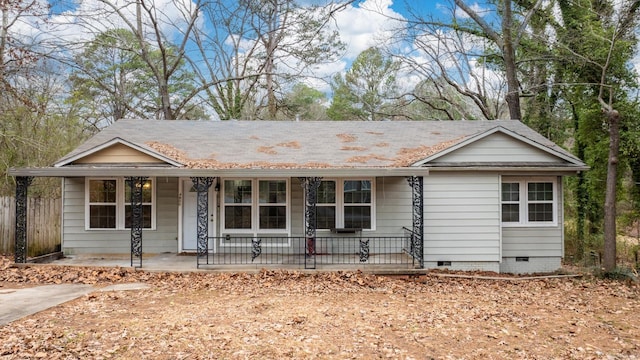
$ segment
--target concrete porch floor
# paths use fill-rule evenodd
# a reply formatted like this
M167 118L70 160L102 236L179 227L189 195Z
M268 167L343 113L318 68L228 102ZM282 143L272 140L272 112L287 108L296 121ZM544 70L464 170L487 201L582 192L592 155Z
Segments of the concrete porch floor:
M376 274L415 274L426 273L425 269L416 269L407 264L325 264L317 261L315 269L305 269L303 264L285 264L281 263L267 264L216 264L202 265L198 268L195 254L160 253L162 254L143 254L142 266L139 270L148 271L188 272L242 272L255 273L263 269L272 270L285 270L307 272L350 271L355 271L359 270L365 273ZM131 259L130 254L79 254L77 255L66 255L59 259L48 262L53 265L93 267L120 267L127 268L131 267ZM134 265L139 264L139 259L134 258Z

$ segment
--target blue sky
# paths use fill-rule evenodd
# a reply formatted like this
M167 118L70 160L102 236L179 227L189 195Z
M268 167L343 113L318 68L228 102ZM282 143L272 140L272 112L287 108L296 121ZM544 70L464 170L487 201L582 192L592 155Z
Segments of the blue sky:
M336 63L324 65L317 69L319 76L329 77L337 72L344 72L359 53L372 46L378 46L385 42L387 37L401 25L388 19L402 17L408 14L407 6L421 13L442 13L438 8L451 0L359 0L336 14L335 25L347 47L346 51L341 59ZM107 7L99 0L40 0L48 1L51 6L50 17L50 30L50 36L68 40L78 43L89 40L92 32L87 32L87 22L94 21L95 25L88 26L98 32L105 27L100 22L106 23L104 14ZM179 12L176 8L176 4L187 4L194 0L145 0L155 3L157 7L169 14L175 13L177 19ZM326 4L328 0L299 0L306 3ZM107 0L125 6L134 0ZM319 81L315 86L322 86L327 91L328 84ZM94 12L92 16L82 16L84 11Z

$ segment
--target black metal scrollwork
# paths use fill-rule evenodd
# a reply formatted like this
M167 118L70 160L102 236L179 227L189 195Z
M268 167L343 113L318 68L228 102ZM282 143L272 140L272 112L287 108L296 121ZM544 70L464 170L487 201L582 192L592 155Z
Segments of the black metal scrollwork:
M142 190L143 190L143 186L147 179L147 177L126 177L126 183L130 186L131 216L131 266L134 266L134 258L139 259L139 264L135 267L142 267L142 231L143 209L142 203L143 199Z
M16 194L15 201L16 205L15 244L15 263L26 263L27 259L27 193L29 185L33 182L33 177L29 176L20 176L16 178Z
M251 261L253 262L257 257L261 255L262 251L261 242L263 240L259 239L254 239L256 238L252 239L252 256Z
M359 257L360 262L364 262L368 261L369 257L369 239L365 240L361 239L360 238Z
M407 177L409 184L412 188L413 225L412 223L413 231L410 255L418 261L420 268L424 267L424 255L423 251L424 237L424 226L423 218L424 214L423 201L423 177L415 176Z
M214 178L210 177L193 177L191 178L197 193L197 257L206 256L208 252L208 210L209 204L208 193L209 189L213 183Z
M304 189L305 193L305 231L306 241L305 252L307 257L310 257L316 254L315 244L316 242L316 227L317 229L316 217L317 192L321 182L322 177L308 177L304 178L299 178Z

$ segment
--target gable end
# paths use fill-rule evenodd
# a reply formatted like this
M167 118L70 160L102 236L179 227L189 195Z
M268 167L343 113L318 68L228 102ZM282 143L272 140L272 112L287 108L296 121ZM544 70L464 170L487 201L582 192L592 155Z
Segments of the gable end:
M495 166L503 165L512 167L533 165L540 166L546 164L550 166L570 166L585 167L583 163L570 155L536 142L528 138L505 129L501 127L497 127L481 134L475 136L431 156L413 165L416 166L440 166L445 165L450 166L458 164L473 164L477 166L484 164Z
M137 164L156 165L165 165L179 167L184 165L153 150L131 143L119 138L115 138L105 143L60 161L53 166L60 167L68 165L108 164L123 165Z

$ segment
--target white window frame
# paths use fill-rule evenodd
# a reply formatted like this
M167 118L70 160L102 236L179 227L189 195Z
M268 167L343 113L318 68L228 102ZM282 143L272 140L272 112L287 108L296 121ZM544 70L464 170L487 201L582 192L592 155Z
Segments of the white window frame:
M231 234L250 234L254 236L258 236L258 234L285 234L290 235L291 223L291 186L289 178L221 178L220 204L220 227L222 233ZM286 206L286 226L282 229L261 229L259 215L261 206ZM226 181L234 181L237 180L251 180L251 203L238 204L225 202L225 187ZM286 203L265 203L261 204L259 201L259 181L284 181L286 185ZM226 228L226 206L251 206L251 228L247 229Z
M344 199L344 181L369 181L371 185L371 201L369 205L371 208L371 228L367 229L362 229L362 231L376 231L376 185L375 178L346 177L348 178L324 178L320 181L334 181L336 184L336 204L328 203L320 203L316 204L317 207L322 206L335 206L336 208L335 217L336 215L335 223L336 229L344 228L344 217L345 213L344 211L345 207L354 206L361 206L365 204L345 204ZM329 231L332 229L317 228L318 231Z
M529 177L525 178L519 177L502 177L500 188L500 216L502 227L554 227L558 225L558 182L557 178L551 177ZM536 201L528 199L528 185L531 183L551 183L553 195L552 206L552 221L529 221L529 213L528 204L549 203L548 201ZM519 185L519 212L519 222L502 222L502 204L516 204L512 201L502 202L502 183L518 183Z
M85 230L90 231L103 231L126 230L130 230L130 228L125 227L125 206L127 205L125 202L125 186L128 186L125 179L121 177L89 177L85 179ZM99 205L102 203L90 203L90 182L93 180L116 180L116 201L115 205L116 211L116 224L115 228L90 228L90 205ZM151 203L143 203L143 205L151 205L151 228L141 228L144 230L156 230L156 193L157 191L155 178L150 177L146 180L151 181L152 190L151 195L152 196Z

